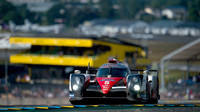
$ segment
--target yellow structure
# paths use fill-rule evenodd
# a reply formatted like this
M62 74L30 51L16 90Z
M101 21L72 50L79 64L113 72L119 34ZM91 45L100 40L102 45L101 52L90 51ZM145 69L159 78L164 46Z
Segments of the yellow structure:
M61 38L53 37L55 38L43 37L10 37L10 43L13 44L31 44L32 48L31 49L15 55L11 55L10 59L10 63L20 64L51 65L70 66L87 67L89 62L91 67L97 68L101 65L107 62L108 58L111 57L115 57L120 61L126 61L130 64L129 65L133 64L131 60L135 58L136 63L133 63L137 66L146 66L150 65L150 61L147 59L147 55L143 47L139 46L140 45L129 44L119 41L108 39L102 40L104 39L95 39L89 38L91 39L81 38ZM134 56L132 55L137 54Z

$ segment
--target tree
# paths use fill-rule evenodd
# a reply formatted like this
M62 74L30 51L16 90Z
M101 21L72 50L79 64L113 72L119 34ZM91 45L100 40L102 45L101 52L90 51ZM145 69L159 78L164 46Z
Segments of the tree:
M112 2L110 1L112 0L100 0L100 4L99 2L100 7L99 14L100 12L100 17L107 18L114 18L115 16L115 15Z
M189 20L194 21L200 21L200 17L199 19L200 15L198 11L198 9L194 8L190 9L189 10Z
M151 0L150 5L151 7L156 8L162 8L166 6L167 2L171 1L169 0Z
M130 3L128 5L130 18L134 18L139 11L144 9L145 3L145 1L143 0L130 0Z
M86 7L80 10L74 11L71 12L70 25L71 26L76 26L81 23L82 23L87 20L87 21L90 20L95 19L99 17L98 12L96 10L92 10L89 8Z
M156 17L152 15L148 14L144 13L146 14L142 14L139 19L147 22L151 22L156 20Z
M19 24L23 24L24 21L22 16L20 15L21 14L15 11L10 11L4 16L3 21L8 23L11 19L14 23Z
M14 7L11 3L6 1L7 0L0 0L0 8L1 6L0 11L0 19L1 17L3 21L8 23L11 19L13 21L17 24L23 24L23 18L16 8L17 7Z
M119 0L117 6L118 4L119 8L117 12L118 12L117 15L118 18L123 19L129 19L130 17L130 9L129 11L130 7L128 7L129 2L127 1L129 0Z
M17 7L18 11L18 13L19 11L23 19L27 19L32 22L36 22L34 17L35 17L36 14L33 12L32 12L29 10L28 9L26 4L24 4L22 5Z
M63 5L65 4L60 4L60 3L55 5L47 11L45 15L47 20L46 19L47 24L52 24L56 23L55 20L58 19L68 19L70 14L69 15L70 11L66 10L65 6Z
M0 0L0 18L2 18L10 11L12 11L16 9L13 5L5 0Z
M189 18L188 16L189 20L196 21L200 21L200 17L199 19L200 15L200 0L191 0L193 1L189 1L188 6L188 12Z
M8 2L5 0L0 0L0 17L3 21L8 23L11 20L15 22L17 24L23 24L25 18L32 20L33 20L34 16L33 17L33 13L32 13L27 9L26 5L24 5L16 7L9 2Z

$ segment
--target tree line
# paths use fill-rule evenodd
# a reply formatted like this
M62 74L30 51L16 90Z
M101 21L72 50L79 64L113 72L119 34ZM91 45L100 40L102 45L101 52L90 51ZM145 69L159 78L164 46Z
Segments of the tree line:
M146 21L152 21L161 18L157 18L153 16L149 15L140 16L140 18L136 18L136 15L140 12L146 7L151 7L155 9L161 9L170 6L183 6L187 9L188 15L186 19L186 20L191 21L200 21L200 0L100 0L98 4L99 8L93 8L94 4L91 1L87 4L82 5L80 9L76 2L64 2L59 1L52 7L47 11L42 13L36 12L32 12L28 10L27 5L15 6L5 0L0 0L0 18L1 22L5 22L7 23L11 20L15 22L17 24L23 24L25 18L26 19L27 19L34 23L40 23L38 24L48 25L58 23L62 23L66 25L67 26L76 26L81 23L87 20L100 19L98 18L119 19L124 19L131 20L138 19ZM66 5L71 5L71 7L66 7Z

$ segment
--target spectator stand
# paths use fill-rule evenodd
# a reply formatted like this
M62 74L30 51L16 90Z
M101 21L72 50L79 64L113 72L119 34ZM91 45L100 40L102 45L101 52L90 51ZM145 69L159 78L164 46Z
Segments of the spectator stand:
M191 42L176 50L165 56L161 59L160 68L161 66L161 83L160 88L161 86L161 91L165 91L166 89L165 81L164 77L166 69L167 68L168 68L169 61L170 62L186 62L187 70L187 75L188 79L190 77L191 63L194 62L200 61L200 38L198 39L197 39ZM199 68L198 70L200 70Z

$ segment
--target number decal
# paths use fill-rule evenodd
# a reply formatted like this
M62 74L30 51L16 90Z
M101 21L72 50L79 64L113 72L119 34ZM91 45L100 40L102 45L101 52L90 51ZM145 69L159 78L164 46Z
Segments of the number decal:
M105 84L109 84L109 81L105 81L104 85Z

